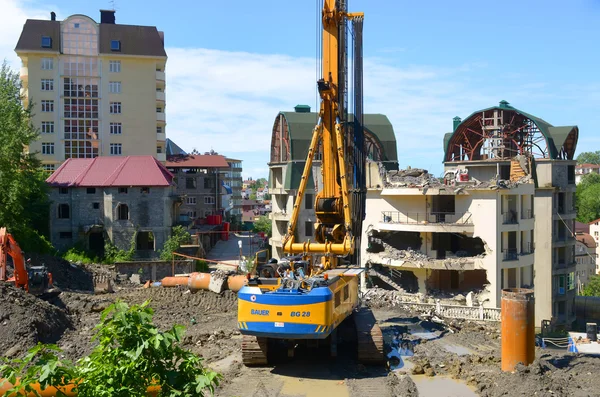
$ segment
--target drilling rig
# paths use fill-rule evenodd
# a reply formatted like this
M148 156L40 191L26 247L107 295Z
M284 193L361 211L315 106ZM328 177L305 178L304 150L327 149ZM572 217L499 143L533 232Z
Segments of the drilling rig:
M338 326L353 323L358 360L363 363L378 364L384 361L382 333L369 310L361 307L359 299L360 256L360 239L366 196L364 169L365 165L362 99L362 37L363 13L351 13L347 11L347 0L324 0L322 10L321 75L316 84L320 98L319 118L314 130L283 246L284 253L290 254L278 263L271 263L266 275L260 268L255 276L249 276L248 284L238 292L238 327L243 336L242 353L244 365L267 365L272 352L286 345L288 356L293 356L295 347L302 344L310 346L328 345L332 356L337 356ZM296 242L295 235L301 205L316 152L320 150L322 186L315 198L314 204L316 219L313 241ZM348 116L348 43L350 37L353 44L353 115L351 123Z

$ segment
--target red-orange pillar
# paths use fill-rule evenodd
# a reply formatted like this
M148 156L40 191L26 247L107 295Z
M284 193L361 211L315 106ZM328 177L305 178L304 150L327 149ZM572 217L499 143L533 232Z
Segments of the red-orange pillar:
M534 361L535 355L535 328L534 323L535 313L534 292L530 289L513 288L502 290L501 311L501 367L503 371L513 371L519 362L528 365Z

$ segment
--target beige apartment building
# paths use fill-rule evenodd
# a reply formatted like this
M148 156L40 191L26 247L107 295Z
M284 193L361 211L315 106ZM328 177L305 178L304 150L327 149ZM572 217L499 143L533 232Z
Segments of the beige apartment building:
M294 111L282 111L276 116L272 132L268 192L271 196L271 204L272 236L269 242L272 248L271 257L278 259L284 256L282 245L283 239L286 233L302 175L313 131L318 118L317 113L311 112L308 105L297 105ZM379 162L389 169L398 169L397 152L395 136L392 125L386 116L381 114L364 114L364 124L366 148L368 158ZM315 153L313 164L299 213L296 241L303 242L313 238L315 219L314 203L316 194L322 186L320 167L322 154L320 150Z
M476 111L464 120L454 118L454 131L444 136L444 175L440 178L408 171L398 174L372 171L367 202L367 218L363 225L362 266L380 265L398 272L404 271L404 289L440 296L450 293L473 294L484 305L499 307L501 290L505 288L529 287L535 290L536 325L548 320L554 328L569 327L575 319L573 307L576 290L575 216L575 152L579 131L577 126L556 127L541 119L510 106L509 102L501 101L498 106Z
M423 170L407 170L382 173L377 163L369 163L367 178L368 190L361 250L362 266L392 268L388 274L394 282L408 292L441 296L474 292L477 301L487 307L500 307L501 289L511 287L531 287L533 283L534 251L534 222L532 214L535 183L528 177L521 183L514 183L509 187L463 177L458 181L453 171L442 181Z
M166 162L165 144L166 124L165 69L167 57L164 47L164 34L152 26L140 26L115 24L115 11L100 10L100 23L85 15L75 14L59 22L53 12L49 20L27 20L15 49L22 62L21 75L26 103L33 103L33 123L40 131L40 138L29 146L29 152L38 152L45 169L54 170L65 160L71 158L92 158L104 156L152 155L160 161Z

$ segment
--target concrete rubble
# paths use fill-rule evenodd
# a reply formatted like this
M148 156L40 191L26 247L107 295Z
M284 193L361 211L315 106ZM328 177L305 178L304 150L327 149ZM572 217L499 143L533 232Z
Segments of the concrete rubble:
M466 266L467 264L472 265L474 258L484 258L485 254L463 257L458 256L442 259L434 259L421 252L410 249L404 250L399 250L382 240L380 240L384 248L383 252L379 253L379 257L383 260L388 259L402 261L409 261L415 264L419 267L431 267L432 264L438 264L440 268L444 268L448 270L460 270Z

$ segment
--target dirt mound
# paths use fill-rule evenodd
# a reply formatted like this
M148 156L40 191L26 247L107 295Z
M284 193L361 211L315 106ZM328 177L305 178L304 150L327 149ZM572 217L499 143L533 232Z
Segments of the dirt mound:
M31 258L32 264L36 266L44 264L52 275L55 286L65 290L93 291L93 274L82 265L71 264L71 263L61 258L48 255L31 254L26 256Z
M72 327L71 321L64 311L55 306L9 284L0 282L0 296L2 296L2 303L0 307L0 331L6 337L0 338L0 353L7 357L21 354L38 343L56 343L67 329Z

